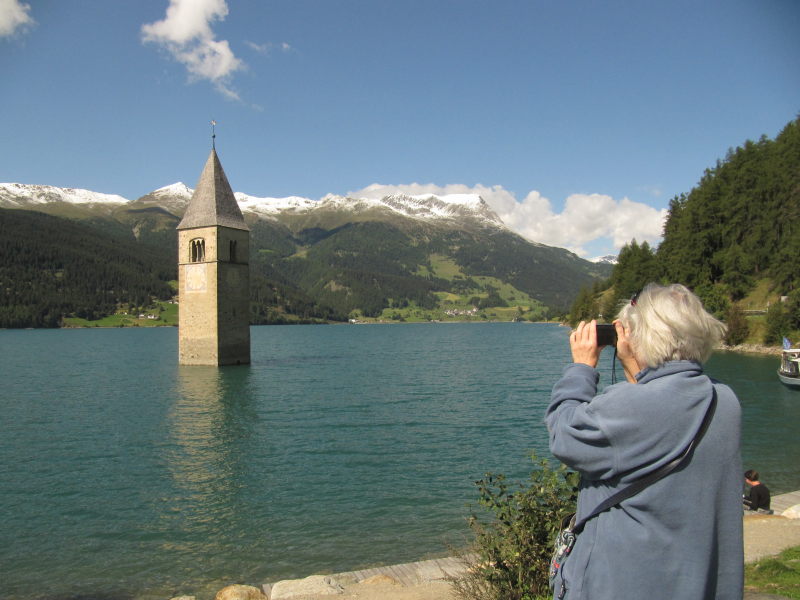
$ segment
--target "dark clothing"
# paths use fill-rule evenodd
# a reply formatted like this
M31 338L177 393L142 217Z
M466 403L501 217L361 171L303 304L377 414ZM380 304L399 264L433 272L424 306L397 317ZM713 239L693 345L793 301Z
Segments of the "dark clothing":
M767 487L764 484L760 483L751 487L748 496L744 498L744 505L750 510L756 510L761 509L766 510L770 510L770 493Z
M675 361L637 374L638 384L619 383L597 393L598 371L584 364L570 364L555 387L546 415L552 454L582 475L577 510L579 519L610 495L676 458L696 435L712 400L712 384L716 390L717 402L713 418L705 434L685 464L641 492L586 522L555 586L559 591L562 578L567 590L565 600L645 599L650 600L742 600L743 564L740 439L740 406L730 387L710 381L697 362Z

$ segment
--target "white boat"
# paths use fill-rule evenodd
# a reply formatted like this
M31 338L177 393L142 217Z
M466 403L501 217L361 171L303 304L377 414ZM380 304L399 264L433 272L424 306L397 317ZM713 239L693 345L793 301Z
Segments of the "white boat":
M786 348L782 351L781 364L778 370L778 376L781 382L787 386L800 388L800 348Z

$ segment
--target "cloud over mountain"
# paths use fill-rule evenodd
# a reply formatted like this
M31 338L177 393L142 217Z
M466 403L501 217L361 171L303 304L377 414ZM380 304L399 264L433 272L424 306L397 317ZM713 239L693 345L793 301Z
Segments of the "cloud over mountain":
M573 194L567 198L562 213L553 212L551 201L536 191L531 191L522 201L518 201L514 194L500 186L489 187L480 185L470 187L462 184L438 185L413 183L409 185L387 185L375 184L347 194L354 197L378 198L395 193L414 195L427 194L445 195L454 194L479 194L510 229L530 240L549 245L566 248L583 257L589 254L585 247L589 242L608 237L617 251L632 239L656 245L661 239L666 210L658 210L646 204L632 201L627 198L616 200L609 196L600 194Z

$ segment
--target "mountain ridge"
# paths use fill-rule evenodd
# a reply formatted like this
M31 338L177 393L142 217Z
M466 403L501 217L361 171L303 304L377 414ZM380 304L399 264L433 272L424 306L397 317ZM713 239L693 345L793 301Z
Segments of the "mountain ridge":
M469 219L500 227L507 227L478 194L420 195L392 194L376 199L329 194L317 201L296 196L280 198L255 196L236 191L234 195L243 213L249 213L262 217L274 216L284 211L298 212L320 210L349 210L356 213L372 209L386 209L409 218L436 220ZM59 188L54 186L34 184L0 183L0 208L18 208L43 211L47 204L60 204L99 206L107 205L110 209L129 208L144 204L158 204L165 208L183 212L194 191L181 181L152 191L132 201L121 196L74 188Z
M513 315L540 318L549 311L546 307L566 308L582 286L610 274L610 266L593 264L566 250L532 242L507 228L480 196L467 194L442 196L395 194L376 199L329 195L318 201L295 197L266 199L236 192L236 198L251 232L251 290L253 323L283 322L287 319L341 321L351 317L404 318L412 310L418 319L436 319L449 308L517 306ZM160 188L131 201L118 196L43 186L0 183L0 209L23 209L84 222L104 235L109 234L153 248L162 260L177 266L177 237L175 229L194 190L180 182ZM104 258L112 263L117 257L110 255Z

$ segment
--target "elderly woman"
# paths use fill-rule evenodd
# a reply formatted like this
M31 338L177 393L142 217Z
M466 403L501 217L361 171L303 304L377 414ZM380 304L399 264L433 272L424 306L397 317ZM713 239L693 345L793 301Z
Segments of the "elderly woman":
M649 285L620 312L616 322L617 354L628 381L611 385L598 394L596 367L601 350L597 345L596 322L580 323L569 338L574 363L567 365L554 388L546 416L552 454L582 475L576 518L586 516L611 495L679 457L701 430L708 412L710 420L694 448L677 468L642 491L588 520L556 580L555 596L570 600L635 599L658 600L742 599L743 565L739 402L730 388L705 376L702 365L724 334L725 326L705 311L699 299L683 285Z

